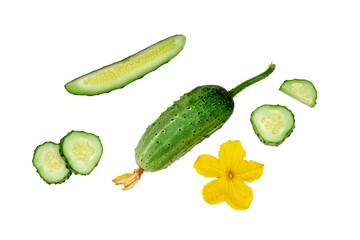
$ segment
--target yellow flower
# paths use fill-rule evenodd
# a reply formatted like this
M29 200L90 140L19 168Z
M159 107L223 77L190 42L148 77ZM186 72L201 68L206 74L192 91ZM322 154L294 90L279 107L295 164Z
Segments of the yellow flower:
M200 155L194 164L194 167L199 174L205 177L212 178L210 177L215 177L218 179L212 181L205 185L202 191L203 197L205 201L212 205L220 203L224 201L231 207L236 210L244 210L249 208L253 198L253 193L251 188L244 183L244 181L248 182L252 182L262 177L264 165L253 161L243 160L246 155L245 151L241 145L240 141L228 141L220 146L219 158L216 158L210 155Z

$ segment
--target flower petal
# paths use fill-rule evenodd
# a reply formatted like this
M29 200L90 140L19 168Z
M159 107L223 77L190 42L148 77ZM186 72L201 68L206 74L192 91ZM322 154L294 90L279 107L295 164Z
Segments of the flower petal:
M226 179L227 178L219 178L217 179L212 181L205 185L202 191L202 193L204 200L208 203L212 205L220 203L224 201L225 201L225 193L229 183Z
M252 182L259 179L262 175L263 173L264 165L254 161L251 161L241 160L238 165L236 169L232 169L232 171L236 178L238 178L243 181L250 182Z
M218 159L210 155L200 155L194 164L194 167L199 174L205 177L219 177L225 175L226 172L225 167Z
M253 199L253 193L252 189L245 184L245 183L240 180L236 178L233 178L231 182L227 185L228 187L225 192L225 200L228 205L232 208L236 210L244 210L249 208Z
M228 170L232 171L232 169L237 169L240 161L243 160L246 155L246 153L241 144L240 141L236 140L237 141L228 141L224 143L220 146L219 158L225 165Z

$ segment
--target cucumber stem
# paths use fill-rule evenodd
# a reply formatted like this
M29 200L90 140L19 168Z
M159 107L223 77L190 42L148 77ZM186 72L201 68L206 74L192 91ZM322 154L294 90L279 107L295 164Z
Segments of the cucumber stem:
M229 94L233 97L234 97L240 92L247 87L265 78L271 74L275 69L276 65L272 63L271 63L266 71L244 82L243 82L229 91Z

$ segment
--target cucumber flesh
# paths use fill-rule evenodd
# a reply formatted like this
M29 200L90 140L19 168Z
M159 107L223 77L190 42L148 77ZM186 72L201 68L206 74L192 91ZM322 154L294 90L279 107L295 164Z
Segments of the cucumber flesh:
M256 134L263 143L267 145L273 146L277 146L281 144L286 138L290 136L295 126L295 119L293 113L289 109L284 106L278 105L271 105L265 104L255 109L251 115L251 123Z
M309 81L304 79L295 79L291 80L287 80L280 86L279 90L283 92L293 98L305 104L310 107L314 107L316 105L317 93L315 86Z
M81 131L72 131L60 140L60 153L65 160L69 169L76 174L86 175L90 174L93 170L98 164L102 155L103 151L103 147L101 143L100 138L94 134Z
M63 182L67 180L70 176L72 172L67 168L64 160L61 156L59 152L59 144L51 142L45 142L37 147L35 150L33 160L33 164L41 178L49 184L58 184Z
M91 96L109 92L113 90L121 88L134 81L155 70L162 65L168 62L178 54L181 52L185 45L186 39L184 35L175 35L160 41L139 52L120 61L109 65L94 71L68 82L65 87L68 92L77 95L87 95Z

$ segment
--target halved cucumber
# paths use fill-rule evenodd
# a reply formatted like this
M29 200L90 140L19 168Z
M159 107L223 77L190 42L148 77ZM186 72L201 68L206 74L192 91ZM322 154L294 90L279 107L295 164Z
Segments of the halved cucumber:
M76 174L86 175L90 174L93 170L98 164L102 155L103 151L103 147L101 143L100 138L94 134L81 131L72 131L60 140L60 153L65 160L69 169Z
M316 105L317 93L315 86L309 81L304 79L295 79L291 80L287 80L280 86L279 90L283 92L293 98L309 106L309 107L313 107Z
M278 105L271 105L265 104L255 109L251 115L251 123L256 134L263 143L267 145L276 146L280 145L292 132L295 126L295 119L293 113L289 109L284 106Z
M73 80L65 85L66 90L71 93L77 95L95 95L109 92L116 89L122 88L128 84L142 77L150 72L155 70L164 64L168 62L178 54L179 54L184 47L186 40L185 35L175 35L160 41L137 53L122 60L89 73Z
M70 176L72 172L67 168L64 160L61 156L59 152L59 144L51 142L45 142L37 147L34 152L34 154L32 162L38 173L43 180L49 184L58 184L63 182L67 180Z

